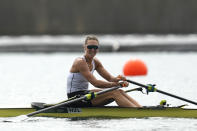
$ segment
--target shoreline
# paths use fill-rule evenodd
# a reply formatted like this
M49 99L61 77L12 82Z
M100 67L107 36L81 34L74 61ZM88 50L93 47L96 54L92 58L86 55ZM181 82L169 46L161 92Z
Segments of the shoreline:
M96 35L99 39L100 43L100 47L99 51L102 52L158 52L162 51L173 52L188 52L192 51L193 52L197 51L197 34L179 35L133 35L129 34L127 35ZM0 36L0 53L14 52L37 53L45 53L66 52L81 52L83 49L83 45L82 47L84 41L85 35L62 35L56 36L45 35L41 36L19 36L15 37L11 36Z

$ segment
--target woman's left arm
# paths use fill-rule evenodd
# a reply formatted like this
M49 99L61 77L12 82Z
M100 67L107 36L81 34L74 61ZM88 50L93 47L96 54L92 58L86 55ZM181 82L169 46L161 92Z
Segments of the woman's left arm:
M100 75L105 79L108 81L113 82L117 82L121 80L124 80L124 76L118 75L120 76L115 77L110 74L103 66L101 62L97 59L93 59L95 60L96 69L99 74Z

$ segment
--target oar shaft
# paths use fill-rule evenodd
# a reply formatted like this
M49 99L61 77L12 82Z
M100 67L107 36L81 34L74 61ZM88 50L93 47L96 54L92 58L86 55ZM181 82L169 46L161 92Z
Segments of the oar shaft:
M121 88L121 86L115 86L117 87L108 88L104 90L97 92L96 95L100 95L114 90Z
M127 80L127 82L140 86L145 88L149 88L145 85L131 80Z
M142 88L140 87L138 88L136 88L124 91L126 92L126 93L134 91L142 91Z
M51 109L55 109L62 106L71 104L72 103L85 99L85 95L84 97L80 97L80 98L69 101L65 103L61 103L50 107L44 108L34 112L27 114L28 117L41 113L42 113Z
M167 95L181 100L185 101L189 103L191 103L195 105L197 105L197 102L192 101L184 98L182 97L180 97L176 95L162 91L157 89L156 92L160 92L159 93Z
M185 101L189 103L191 103L195 105L197 105L197 102L192 101L178 96L165 92L158 89L156 89L156 92L160 92L159 93L167 95L181 100ZM137 82L131 80L127 80L127 82L140 86L145 88L148 89L148 86Z
M75 99L62 103L49 107L42 109L39 110L31 113L27 114L28 117L41 113L42 113L51 109L55 109L62 106L68 105L72 103L73 103L86 99L86 96L85 96ZM100 95L106 93L117 89L121 87L119 86L115 87L114 87L106 89L96 93L96 95Z

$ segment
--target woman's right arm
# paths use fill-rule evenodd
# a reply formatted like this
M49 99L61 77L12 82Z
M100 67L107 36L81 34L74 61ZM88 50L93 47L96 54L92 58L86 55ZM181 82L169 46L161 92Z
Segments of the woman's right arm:
M109 82L101 80L97 80L95 76L91 73L85 61L81 59L77 59L74 63L75 65L75 69L79 70L77 71L79 72L94 86L100 88L108 88L116 86L120 85L119 84L118 82Z

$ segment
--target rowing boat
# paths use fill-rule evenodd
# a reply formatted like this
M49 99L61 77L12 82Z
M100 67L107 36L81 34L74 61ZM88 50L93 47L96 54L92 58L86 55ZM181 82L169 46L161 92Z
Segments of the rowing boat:
M108 106L104 107L91 107L81 108L63 107L55 109L48 110L45 112L38 114L34 115L36 116L43 117L49 117L68 118L76 118L74 117L81 118L137 118L156 117L165 117L184 118L197 118L197 109L185 109L181 107L162 107L158 106L154 107L132 108L118 107L111 106ZM0 108L0 117L15 117L15 116L27 114L33 112L37 110L36 108Z
M31 108L0 108L0 117L14 117L22 115L24 115L27 117L37 116L42 117L50 117L71 118L136 118L157 117L163 117L184 118L197 118L197 109L189 109L183 108L184 106L173 107L169 107L166 105L166 101L161 104L161 102L159 106L145 107L136 108L134 107L118 107L113 106L95 107L83 107L79 108L73 107L67 107L71 104L83 100L89 100L93 99L98 95L100 95L120 88L123 86L119 86L110 88L94 93L89 93L81 97L74 97L62 102L52 105L47 104L43 103L34 103ZM139 91L143 92L141 87L146 88L147 94L150 92L156 92L173 97L192 104L197 105L197 102L193 101L187 99L155 88L155 85L144 85L140 83L134 82L136 81L127 80L128 82L136 85L141 86L140 88L132 89L124 92ZM7 120L4 122L11 122L11 120Z

